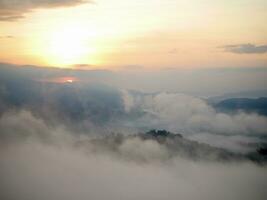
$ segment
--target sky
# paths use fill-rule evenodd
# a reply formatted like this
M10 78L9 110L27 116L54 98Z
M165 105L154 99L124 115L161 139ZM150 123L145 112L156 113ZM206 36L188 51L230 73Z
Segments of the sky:
M67 68L106 69L112 70L117 69L135 69L139 68L152 69L184 69L230 67L265 67L267 62L267 28L265 24L267 19L267 0L198 0L137 0L133 1L127 0L54 0L12 0L0 0L0 61L5 63L22 64Z

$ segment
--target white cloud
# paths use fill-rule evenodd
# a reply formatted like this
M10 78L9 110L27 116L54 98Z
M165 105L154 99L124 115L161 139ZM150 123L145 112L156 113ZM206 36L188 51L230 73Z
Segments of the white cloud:
M252 152L255 150L255 146L256 146L263 141L262 140L256 137L251 137L240 135L228 136L224 135L220 135L208 133L199 133L188 136L189 140L193 140L213 146L230 150L231 151L241 153L247 153Z
M131 100L131 106L139 107L147 113L145 116L138 120L143 122L148 127L153 128L166 129L170 131L186 134L205 132L233 135L238 134L238 135L253 134L255 135L267 133L267 118L256 114L239 113L233 114L219 113L214 110L214 108L209 105L203 100L199 98L183 94L165 93L161 93L154 95L145 95L142 100ZM129 94L127 94L127 99L130 99ZM129 102L124 103L128 106ZM132 105L134 101L135 105Z
M74 200L100 200L115 200L119 199L130 200L144 199L149 200L157 200L195 199L204 200L215 199L244 200L255 199L262 200L266 198L267 177L266 168L245 162L235 163L224 163L197 161L191 161L178 157L170 162L135 162L132 158L137 157L150 161L160 156L166 157L165 149L158 143L151 141L143 141L138 139L128 140L120 145L118 153L127 159L122 159L110 152L96 151L89 147L93 144L86 138L82 139L70 136L66 138L67 133L62 134L58 129L49 127L29 113L23 111L22 113L10 114L1 118L1 127L6 127L0 131L11 131L19 134L29 132L32 136L21 138L16 142L12 141L0 146L0 199L29 200ZM52 138L51 142L44 142L40 139L39 130L42 126L42 135Z

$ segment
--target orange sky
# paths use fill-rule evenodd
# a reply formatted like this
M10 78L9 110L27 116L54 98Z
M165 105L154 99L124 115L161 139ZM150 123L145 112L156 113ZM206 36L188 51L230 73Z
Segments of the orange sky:
M79 64L86 64L92 68L129 68L133 67L156 68L238 67L266 66L267 62L267 28L265 24L267 20L267 0L238 0L234 1L226 0L203 0L199 1L191 0L138 0L134 1L126 0L97 0L93 3L88 1L81 3L77 0L56 0L52 5L50 1L39 1L31 5L25 4L26 0L20 0L13 4L0 0L0 61L13 63L63 67L68 67ZM225 45L235 45L226 49Z

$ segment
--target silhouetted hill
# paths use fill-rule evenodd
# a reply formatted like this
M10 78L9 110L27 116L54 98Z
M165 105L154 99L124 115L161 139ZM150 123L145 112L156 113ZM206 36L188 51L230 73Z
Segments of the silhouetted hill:
M261 147L254 152L247 154L242 154L231 152L225 149L220 148L211 146L210 145L187 139L183 137L179 134L175 134L164 130L152 130L145 133L141 133L133 135L115 134L111 134L88 141L88 146L90 143L90 148L95 152L102 151L109 153L111 152L115 155L124 158L124 155L121 151L123 147L127 144L132 147L131 151L127 155L127 159L139 162L147 162L147 155L143 155L142 151L143 147L145 149L149 147L154 150L153 144L158 144L165 153L164 155L157 155L154 160L166 161L178 157L182 157L188 159L198 161L196 160L210 161L229 162L244 161L248 160L257 163L264 164L266 161L265 147ZM84 142L79 145L84 145Z

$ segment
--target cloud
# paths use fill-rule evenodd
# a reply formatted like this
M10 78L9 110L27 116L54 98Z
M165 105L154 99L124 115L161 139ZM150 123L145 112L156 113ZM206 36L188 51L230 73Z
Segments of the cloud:
M72 200L74 199L85 200L89 199L94 200L114 200L118 199L131 200L141 199L152 200L157 200L164 199L168 200L183 199L191 199L208 200L213 199L224 200L226 195L228 200L246 200L253 199L264 200L266 196L266 169L247 163L240 163L231 165L195 162L178 159L171 165L159 164L149 164L143 165L134 163L129 161L125 162L112 157L83 152L74 148L66 146L62 148L55 146L40 144L39 142L13 146L1 153L0 161L1 169L0 167L1 182L0 195L1 199L28 200L44 200L48 199L53 200Z
M13 76L24 76L31 80L52 79L56 77L73 76L85 83L96 83L105 84L117 88L128 89L146 92L148 93L161 91L180 92L202 96L220 95L224 93L235 93L244 90L245 87L247 91L261 90L265 90L267 83L267 68L248 67L238 68L219 68L193 69L174 69L170 70L143 69L139 68L128 68L125 70L119 70L113 71L109 69L103 70L63 69L40 66L20 65L15 65L4 63L0 63L0 75L2 79L6 78L5 72Z
M25 14L34 10L34 9L45 8L65 7L66 6L75 6L89 1L87 0L0 0L0 21L14 21L24 17Z
M200 133L198 134L194 134L187 137L191 140L192 140L207 144L217 147L227 149L233 152L243 153L247 153L252 152L256 149L254 148L259 145L262 141L262 140L256 137L250 137L242 135L236 135L230 136L224 135L220 135L208 133Z
M176 48L174 48L168 51L169 54L174 54L178 53L178 49Z
M262 54L267 52L267 45L257 45L248 43L248 44L229 45L226 45L219 48L223 48L226 52L229 52L239 54Z
M13 109L26 109L31 111L34 115L42 118L50 124L63 124L69 128L78 132L97 132L99 135L113 132L118 133L134 133L147 131L151 129L165 129L169 131L182 134L186 137L191 135L204 133L216 135L224 135L225 140L229 140L230 144L233 136L245 136L252 141L251 137L262 138L266 136L267 130L267 118L258 114L241 112L226 113L217 110L205 100L195 96L178 93L168 93L164 92L146 93L125 89L123 84L120 88L115 86L111 87L109 83L105 84L92 81L94 79L102 79L113 74L103 71L87 71L46 69L40 68L36 69L28 68L14 68L7 66L1 70L0 77L0 114ZM80 81L74 82L70 84L65 81L59 83L51 77L77 77ZM33 76L36 80L41 80L41 75L49 81L36 81L32 80ZM223 147L226 148L232 147L225 141ZM214 143L210 136L208 142ZM242 138L238 137L238 142L242 142ZM240 147L231 149L245 149ZM255 150L254 146L251 150Z
M129 112L135 108L135 110L140 110L146 113L137 119L136 120L136 125L142 127L163 129L184 134L206 133L234 135L249 135L247 134L264 135L267 131L267 118L253 113L249 114L240 112L241 113L230 114L218 112L205 101L200 98L184 94L174 93L163 93L151 94L140 96L137 95L130 97L128 93L123 92L123 96L125 111Z
M29 200L71 200L75 199L82 200L115 200L119 199L130 200L142 199L151 200L160 200L193 199L206 200L215 199L222 200L226 198L230 200L246 200L253 199L262 200L266 199L267 175L265 166L258 166L249 162L216 162L194 161L179 157L170 160L164 146L156 141L144 140L136 138L130 138L122 142L116 137L107 137L103 145L97 143L98 139L71 133L67 130L46 125L44 121L33 116L30 112L23 111L16 113L10 113L0 118L1 134L14 138L8 142L0 139L0 199ZM147 162L135 162L136 157ZM181 146L173 144L177 149ZM101 149L96 151L94 146ZM160 162L154 162L155 158ZM168 158L165 162L163 158Z
M76 64L72 66L74 69L83 70L89 70L93 68L97 68L93 65L87 64Z
M130 112L133 107L135 103L134 104L134 99L132 95L126 90L122 90L121 93L122 93L122 97L125 111L128 112Z
M6 35L4 36L0 36L0 39L13 39L15 37L10 35Z

